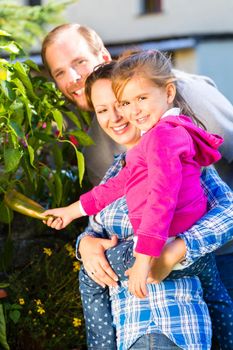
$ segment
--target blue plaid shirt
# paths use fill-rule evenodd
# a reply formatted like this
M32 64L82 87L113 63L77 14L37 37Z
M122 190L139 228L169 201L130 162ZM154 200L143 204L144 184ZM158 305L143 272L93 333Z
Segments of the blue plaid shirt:
M128 292L127 287L123 284L117 288L111 288L112 312L117 334L118 349L128 349L142 335L155 332L160 332L166 335L182 349L189 349L202 350L210 348L211 338L211 328L208 310L202 299L202 291L198 277L188 277L175 280L167 279L162 283L148 286L149 293L148 298L142 299L136 298ZM233 234L233 194L221 180L213 168L203 169L202 179L209 201L209 213L182 236L187 245L187 263L191 263L202 255L214 250L229 240ZM133 234L131 224L128 217L128 210L124 196L102 210L100 214L102 225L97 224L91 217L88 226L84 233L77 238L77 252L80 240L87 235L102 238L108 238L113 234L117 234L119 239L131 239ZM122 166L123 155L119 155L105 176L103 182L118 173Z

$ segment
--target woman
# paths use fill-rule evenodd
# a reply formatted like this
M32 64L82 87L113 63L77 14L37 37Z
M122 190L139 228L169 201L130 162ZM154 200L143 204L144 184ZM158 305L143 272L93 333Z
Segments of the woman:
M155 342L153 349L161 349L163 343L164 349L208 349L210 345L210 325L205 306L202 300L199 279L187 277L176 281L171 279L157 285L150 285L149 297L144 302L133 297L127 292L127 287L122 284L120 288L111 289L111 295L113 308L112 312L117 331L118 347L122 349L150 349L146 342ZM114 238L110 241L101 238L109 238L112 234L120 232L122 239L132 234L132 229L127 216L127 209L124 199L120 199L101 212L101 225L92 218L86 231L78 239L77 244L85 269L95 282L102 285L116 286L115 280L116 276L106 261L104 254L105 249L115 244ZM94 99L92 99L100 126L113 140L128 147L133 146L139 139L139 131L116 113L115 105L116 101L111 88L110 75L99 77L92 87ZM218 210L212 213L217 219L221 218L223 212L231 214L228 207L230 203L232 212L232 196L229 191L228 197L222 197ZM218 233L219 225L215 226L215 236L211 231L207 232L214 237L216 243L208 248L204 245L206 252L211 251L231 237L232 233L226 230L219 240ZM106 174L105 179L117 174L121 167L121 156L119 156L114 165ZM188 247L193 245L196 258L201 255L197 248L201 241L194 242L191 236L190 242L186 241ZM96 339L96 349L101 348L101 339ZM197 235L198 225L191 230ZM180 240L180 244L185 248L184 241ZM196 309L197 303L200 307L199 313ZM226 216L228 221L232 220L230 216ZM229 190L223 186L223 191ZM194 295L199 298L194 300ZM208 234L205 238L208 242ZM188 318L190 322L186 322ZM211 211L208 215L211 216Z

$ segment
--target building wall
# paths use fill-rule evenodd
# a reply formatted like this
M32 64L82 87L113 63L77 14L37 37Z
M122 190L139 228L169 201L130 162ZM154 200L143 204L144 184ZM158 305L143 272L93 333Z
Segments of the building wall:
M221 41L217 40L213 42L209 42L201 43L197 47L197 60L198 72L201 74L205 74L211 77L217 83L218 87L230 100L233 104L233 88L232 90L233 82L233 64L232 60L233 54L233 40L223 40Z
M94 28L103 38L106 43L115 43L151 39L174 36L179 36L208 33L220 33L233 32L233 23L232 19L233 7L233 0L197 0L193 1L181 0L163 0L163 10L161 14L144 15L140 15L141 0L80 0L75 4L70 6L67 11L67 19L72 22L76 22L88 25Z

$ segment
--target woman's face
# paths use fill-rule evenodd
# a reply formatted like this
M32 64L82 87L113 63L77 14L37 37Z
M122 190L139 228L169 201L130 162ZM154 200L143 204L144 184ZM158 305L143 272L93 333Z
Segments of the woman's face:
M112 89L112 85L111 80L107 79L100 79L95 82L92 86L91 93L91 98L100 127L117 143L124 146L128 148L132 147L139 142L140 138L140 130L133 125L118 112L116 108L117 101Z

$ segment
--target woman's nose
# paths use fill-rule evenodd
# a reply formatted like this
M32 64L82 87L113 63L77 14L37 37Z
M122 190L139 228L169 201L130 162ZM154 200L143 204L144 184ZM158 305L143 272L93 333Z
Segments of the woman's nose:
M110 115L110 120L113 122L118 122L122 117L118 111L117 111L115 107L112 111L112 113Z

